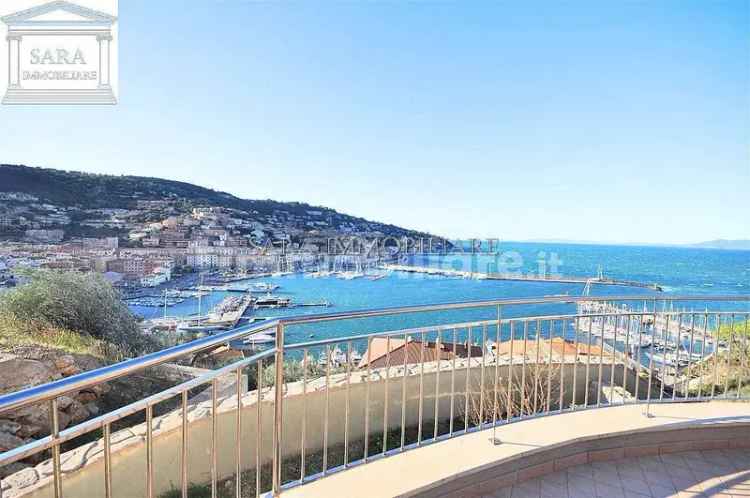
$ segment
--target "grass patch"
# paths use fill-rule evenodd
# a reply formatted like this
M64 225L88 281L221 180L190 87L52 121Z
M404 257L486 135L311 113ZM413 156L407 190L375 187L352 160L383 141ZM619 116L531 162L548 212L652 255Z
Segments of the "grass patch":
M42 346L62 350L70 353L90 355L101 358L107 358L112 352L112 347L88 335L73 331L36 320L22 320L9 313L0 313L0 348L8 350L19 346Z

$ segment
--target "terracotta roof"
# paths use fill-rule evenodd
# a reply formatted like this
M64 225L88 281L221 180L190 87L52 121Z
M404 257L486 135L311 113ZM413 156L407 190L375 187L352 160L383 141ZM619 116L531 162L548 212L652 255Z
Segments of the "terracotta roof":
M390 354L388 354L388 346L389 342L387 337L374 337L371 342L370 365L374 368L403 365L405 353L407 364L416 364L420 363L422 352L422 342L410 337L406 340L392 337L390 341ZM539 339L539 358L547 358L551 348L553 361L559 361L563 358L572 361L575 356L576 347L575 342L558 337L551 339ZM441 342L439 355L441 360L451 360L454 356L454 348L456 358L468 358L468 349L466 343L447 343ZM524 357L524 341L520 339L500 341L499 352L500 357L509 357L512 342L513 348L513 358L520 358ZM437 342L424 342L424 362L436 361L438 357ZM531 338L526 341L526 359L535 360L537 356L537 344L535 338ZM600 347L592 344L590 348L591 357L611 357L607 351L602 352ZM588 353L588 344L584 342L578 342L578 358L586 357ZM474 345L470 348L472 358L482 357L483 353L483 346ZM368 352L366 351L357 368L366 368L368 363Z
M560 359L564 355L566 359L574 359L576 348L575 342L558 337L551 339L552 340L539 338L539 357L547 357L551 346L553 359ZM500 356L510 356L511 342L513 347L513 357L524 357L524 341L520 339L501 341L498 350ZM531 338L526 341L526 357L535 359L537 355L537 343L535 338ZM579 357L588 355L588 343L579 342L578 347L578 353ZM591 344L591 356L598 357L602 352L601 347ZM605 351L603 357L608 357L609 353Z
M387 337L374 337L371 342L370 363L374 369L379 367L404 365L404 354L408 364L420 363L423 354L424 362L436 361L438 357L443 360L454 358L454 347L456 357L463 358L468 357L468 348L466 344L441 342L439 352L437 347L437 343L428 341L424 343L424 353L422 353L422 342L409 337L406 342L402 339L390 338L390 354L388 354L388 346L389 342ZM473 345L471 349L471 357L479 357L484 354L481 346ZM368 352L366 351L358 366L360 368L366 368L368 363Z

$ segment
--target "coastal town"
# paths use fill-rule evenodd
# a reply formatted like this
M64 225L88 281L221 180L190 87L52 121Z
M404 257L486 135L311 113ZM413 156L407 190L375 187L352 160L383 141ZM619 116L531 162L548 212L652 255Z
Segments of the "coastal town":
M199 272L219 272L224 277L237 278L275 272L336 270L353 272L375 262L341 255L325 263L321 261L330 251L330 240L343 238L396 239L405 237L418 238L430 235L340 213L332 209L299 203L241 199L228 194L184 183L152 178L98 175L0 164L3 186L0 195L0 286L13 286L25 267L99 273L130 297L142 295L145 289L168 285L175 280L185 276L189 280L178 284L183 287L196 286Z
M0 498L612 498L750 497L750 226L747 207L750 82L750 0L632 2L326 2L51 0L0 0L0 100L0 335Z

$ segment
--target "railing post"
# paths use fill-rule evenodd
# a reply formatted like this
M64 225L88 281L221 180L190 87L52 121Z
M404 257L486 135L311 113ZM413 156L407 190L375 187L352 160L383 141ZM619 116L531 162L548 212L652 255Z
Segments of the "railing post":
M653 416L650 411L653 374L653 358L656 344L657 332L657 322L658 318L657 311L657 301L654 297L653 304L653 322L651 334L651 345L649 355L649 365L648 380L647 395L645 416L648 418L652 418ZM663 353L666 357L666 348Z
M274 496L279 496L281 492L281 473L282 451L281 444L282 440L283 392L283 388L284 376L283 372L284 352L284 325L280 321L277 326L276 338L275 367L275 391L274 414L272 477L272 492Z
M497 422L499 415L498 393L499 373L499 356L501 337L501 327L502 309L499 304L497 307L497 325L495 351L495 367L494 384L493 419L492 424L493 428L492 439L493 444L497 445L501 443L496 434ZM508 368L510 373L511 364L509 364Z

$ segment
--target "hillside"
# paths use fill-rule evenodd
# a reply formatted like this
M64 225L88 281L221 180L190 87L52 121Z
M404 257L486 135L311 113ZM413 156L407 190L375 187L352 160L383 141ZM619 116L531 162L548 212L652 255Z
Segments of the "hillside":
M0 238L7 240L28 239L28 230L63 230L63 241L76 237L117 236L127 241L133 231L142 229L144 224L161 221L165 218L189 214L196 208L224 208L233 221L230 229L241 237L254 232L259 238L262 232L268 238L278 238L283 233L298 237L305 234L390 236L395 237L430 237L427 234L340 213L332 209L295 202L279 202L271 200L250 200L183 182L148 177L101 175L52 169L0 164Z
M708 241L692 244L691 247L718 249L733 250L750 250L750 240L734 240L718 239L716 240Z

